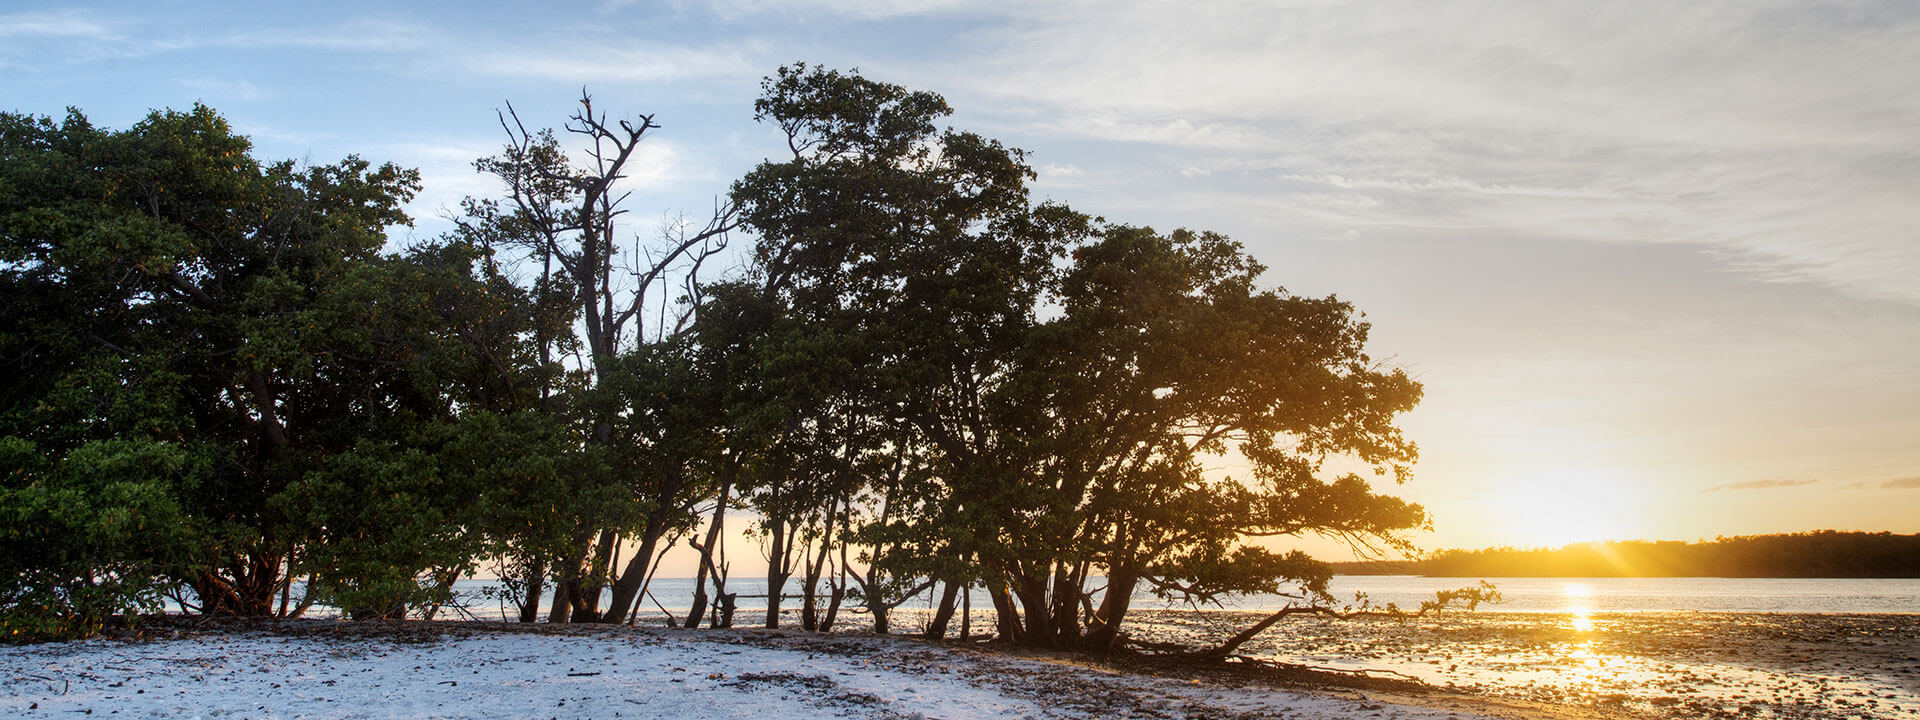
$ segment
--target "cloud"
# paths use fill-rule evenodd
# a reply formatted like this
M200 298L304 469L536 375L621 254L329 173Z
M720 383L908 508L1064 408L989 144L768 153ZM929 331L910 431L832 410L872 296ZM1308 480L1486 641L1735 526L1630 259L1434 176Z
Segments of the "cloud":
M366 149L366 157L420 170L423 189L405 208L427 236L448 228L443 219L458 214L462 200L468 197L498 197L502 191L497 178L475 171L473 160L498 153L504 141L488 138L457 142L441 141L401 142L374 145ZM656 191L706 177L687 158L680 146L669 140L650 137L643 141L630 162L623 186L633 191ZM642 233L651 233L656 219L643 217L629 222L638 222ZM570 152L576 158L582 156L577 152Z
M1880 488L1891 489L1911 489L1920 488L1920 477L1907 477L1888 480L1880 484Z
M1752 490L1802 486L1812 484L1818 481L1810 480L1764 480L1735 483L1711 487L1701 492L1706 492Z
M1224 151L1240 151L1251 147L1270 146L1276 141L1255 125L1244 123L1207 121L1197 122L1188 118L1150 120L1109 114L1072 115L1043 123L1040 127L1052 133L1121 142L1145 143Z
M269 94L253 83L242 80L233 80L200 78L198 79L175 79L177 84L202 94L201 100L216 101L230 98L245 102L254 102Z
M1588 198L1616 198L1618 193L1602 189L1576 188L1529 187L1513 185L1491 185L1469 181L1456 176L1355 179L1337 175L1282 175L1279 179L1322 184L1345 190L1383 190L1414 193L1447 192L1488 195L1509 195L1543 197Z
M78 10L0 14L0 67L36 73L47 67L72 62L124 57L138 53L137 45L109 23L98 19L91 13Z
M1071 164L1063 165L1048 163L1035 168L1037 176L1036 185L1045 186L1066 187L1076 185L1078 180L1086 176L1085 171L1076 165Z
M721 2L701 3L705 7L728 17L764 15L774 13L815 17L825 16L845 19L872 20L955 12L968 9L991 10L994 5L970 0L725 0ZM619 10L633 4L633 0L611 0L603 7L603 11Z
M1614 5L1602 11L1576 0L1542 0L1518 8L1503 2L1268 3L1250 0L1197 7L1148 2L1050 4L976 34L984 61L952 64L935 86L994 97L1026 109L1030 133L1165 146L1181 153L1184 166L1210 170L1218 159L1264 162L1276 171L1245 179L1284 191L1285 183L1312 182L1355 193L1394 193L1354 221L1424 228L1441 216L1447 226L1504 230L1512 235L1628 243L1677 243L1710 247L1725 258L1723 268L1769 279L1813 280L1859 295L1920 303L1919 205L1909 197L1920 176L1920 95L1908 91L1920 78L1920 5L1809 7L1803 2L1732 0Z
M732 76L756 78L762 70L757 62L748 59L746 51L730 46L698 47L663 44L630 43L619 47L581 47L513 49L482 53L465 58L464 63L470 70L491 75L535 78L578 85L616 81L633 82L654 82L691 78Z
M5 48L37 62L68 62L146 58L163 54L214 49L236 49L278 52L293 48L340 52L435 53L436 48L454 45L442 32L432 26L387 18L367 17L326 26L304 27L259 27L243 29L216 29L212 23L198 23L176 30L159 29L162 20L147 17L144 21L121 15L113 26L77 11L0 16L0 38L16 37L41 43L37 51L29 41L26 49Z
M272 28L244 31L206 40L203 44L236 47L299 48L354 52L399 52L419 50L446 45L441 33L429 26L389 19L365 18L327 28Z
M496 197L502 192L496 178L478 173L471 164L476 159L498 153L504 141L489 138L455 142L445 140L380 144L367 148L367 156L378 161L390 161L397 165L416 169L421 173L422 190L404 209L421 225L437 225L437 219L457 214L462 200L467 197Z
M68 10L52 12L35 12L0 15L0 37L46 36L64 38L82 38L104 40L117 38L119 34L79 12Z

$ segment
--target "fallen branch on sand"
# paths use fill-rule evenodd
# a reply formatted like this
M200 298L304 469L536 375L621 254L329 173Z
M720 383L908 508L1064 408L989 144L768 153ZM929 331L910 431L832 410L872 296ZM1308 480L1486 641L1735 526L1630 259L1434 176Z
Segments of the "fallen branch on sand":
M1439 612L1457 604L1464 605L1467 610L1475 609L1481 603L1497 603L1503 599L1494 585L1482 581L1479 586L1436 592L1434 599L1423 601L1418 611L1408 612L1391 603L1377 609L1368 604L1363 595L1357 608L1341 610L1321 605L1290 605L1274 612L1216 647L1196 650L1172 644L1132 642L1133 646L1165 653L1169 655L1219 660L1237 657L1235 650L1287 617L1295 615L1316 615L1343 620L1371 617L1398 619L1409 619Z

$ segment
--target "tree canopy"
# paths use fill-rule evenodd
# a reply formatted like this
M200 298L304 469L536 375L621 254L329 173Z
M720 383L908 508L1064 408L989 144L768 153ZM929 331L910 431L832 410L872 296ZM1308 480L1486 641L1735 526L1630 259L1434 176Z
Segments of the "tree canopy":
M500 115L507 144L474 167L500 182L499 196L468 199L449 237L391 252L386 234L419 184L413 172L350 158L328 166L261 162L211 109L158 112L124 132L94 128L76 111L63 120L0 115L0 360L17 381L0 392L1 605L9 633L81 633L113 614L152 609L164 593L208 614L283 615L323 601L359 618L432 613L458 580L490 562L529 622L552 583L549 621L630 621L663 550L683 539L702 552L692 623L731 621L721 529L730 508L746 509L769 561L766 624L798 593L806 628L831 628L843 600L866 610L879 630L905 598L937 589L941 605L927 632L939 637L969 588L985 587L1003 639L1033 646L1113 648L1136 593L1207 602L1235 593L1291 593L1323 600L1328 567L1273 540L1316 533L1368 548L1403 550L1426 514L1369 483L1405 480L1417 451L1393 423L1421 398L1419 384L1366 354L1368 326L1349 304L1261 285L1264 266L1219 233L1128 226L1034 199L1025 152L942 123L952 111L941 96L800 63L767 77L754 115L784 135L785 150L736 181L705 224L676 222L651 235L626 229L623 184L653 118L610 119L586 97L560 133L526 128L511 107Z
M1302 554L1273 554L1256 539L1316 532L1402 548L1399 532L1425 524L1420 508L1374 492L1360 476L1319 477L1327 458L1345 456L1401 480L1416 453L1391 422L1419 400L1419 386L1400 372L1379 367L1363 351L1367 328L1345 303L1256 288L1262 267L1222 235L1118 226L1029 198L1024 154L973 134L935 127L949 109L938 96L799 64L768 79L758 111L787 134L791 159L760 166L734 187L744 222L759 234L754 269L767 291L805 326L845 338L851 372L834 392L890 430L871 439L873 452L898 454L909 467L898 486L882 488L892 512L863 529L862 540L893 551L867 557L876 567L988 584L1005 636L1041 646L1111 646L1137 582L1162 594L1206 600L1228 592L1273 592L1289 580L1319 591L1329 571ZM1206 458L1244 462L1251 475L1238 479L1207 473Z
M386 227L408 221L400 208L418 186L416 173L355 158L319 166L259 162L216 113L199 105L189 112L157 112L123 132L96 128L75 110L62 121L0 114L0 291L7 308L0 335L9 383L0 398L0 430L6 436L7 588L8 607L54 626L94 623L103 613L152 608L160 590L185 586L203 611L255 615L283 612L292 578L306 574L314 591L345 608L380 615L444 592L418 580L472 565L490 513L515 504L497 496L532 489L527 483L476 484L480 474L445 472L446 464L494 467L500 457L481 448L516 447L539 435L513 414L527 408L526 307L518 291L485 274L474 247L451 242L385 255ZM73 551L55 563L35 549L50 546Z

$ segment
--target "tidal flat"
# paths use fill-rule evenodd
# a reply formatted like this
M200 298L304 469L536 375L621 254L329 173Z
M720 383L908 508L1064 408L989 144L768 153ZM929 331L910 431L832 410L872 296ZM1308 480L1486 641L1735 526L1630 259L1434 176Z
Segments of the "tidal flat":
M1656 717L1841 719L1920 718L1920 614L1876 614L1661 612L1599 613L1479 612L1406 619L1329 620L1304 617L1281 623L1239 650L1248 657L1383 676L1412 678L1437 687L1577 706L1623 708ZM1159 642L1201 644L1256 621L1264 613L1214 610L1150 610L1137 617L1136 636Z
M479 623L310 620L200 623L189 617L151 624L142 636L0 648L0 716L16 718L94 716L177 718L667 718L689 720L749 717L902 720L997 718L1177 718L1361 720L1517 720L1521 718L1591 718L1534 706L1480 702L1470 696L1424 697L1309 684L1285 687L1233 677L1133 672L1064 654L1007 652L888 636L735 629L704 630Z
M1782 718L1811 720L1920 718L1920 615L1775 614L1672 612L1600 614L1459 612L1414 619L1290 620L1240 649L1252 662L1198 663L1134 653L1100 657L850 632L819 634L788 630L615 628L486 622L293 620L242 621L173 616L152 619L136 636L0 648L0 715L23 718L92 715L189 718L540 717L715 718L762 714L787 718L1159 718L1502 719ZM1132 632L1143 641L1198 645L1257 619L1262 613L1218 610L1142 610Z

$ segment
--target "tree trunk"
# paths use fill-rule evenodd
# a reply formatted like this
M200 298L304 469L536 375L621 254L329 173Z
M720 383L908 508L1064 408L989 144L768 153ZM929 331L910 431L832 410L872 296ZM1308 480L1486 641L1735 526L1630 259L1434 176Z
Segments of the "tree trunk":
M938 608L925 634L926 639L938 640L943 638L954 613L957 598L961 584L949 581L945 585Z
M806 569L803 585L805 594L803 599L802 626L807 631L819 630L818 615L818 605L816 597L823 571L831 549L836 507L838 503L830 503L823 519L823 530L820 536L820 544L817 553L809 553L813 556Z
M596 622L598 618L593 606L597 604L600 586L583 581L575 581L573 592L571 596L572 604L569 622L578 623L589 623Z
M229 615L251 617L266 617L275 615L275 602L279 587L279 572L282 559L280 555L261 552L234 558L225 568L232 579L223 578L216 570L202 571L199 578L190 584L202 601L201 612L208 615Z
M1091 622L1085 644L1089 648L1099 650L1109 650L1114 647L1122 621L1130 606L1131 598L1138 581L1138 571L1131 566L1123 565L1110 569L1106 591L1100 606Z
M1052 625L1052 618L1046 596L1046 579L1042 578L1020 577L1014 588L1015 597L1020 603L1026 625L1018 640L1019 644L1031 647L1054 647L1056 640Z
M601 619L604 623L617 624L627 621L630 612L637 612L636 608L639 591L651 575L655 553L667 529L659 513L654 513L643 530L640 545L620 576L614 583L612 595L606 612Z
M790 575L791 540L786 534L788 527L784 519L771 518L771 544L769 548L766 580L767 608L764 627L771 629L778 627L780 613L783 602L784 586Z
M279 582L280 593L278 609L275 614L279 617L285 618L289 609L291 585L294 577L294 551L289 550L285 560L286 572Z
M730 566L725 557L724 536L717 543L714 554L715 558L711 576L713 583L714 597L717 604L714 617L709 627L732 627L734 613L737 607L737 593L728 593L727 586L730 574Z
M1063 564L1055 570L1053 585L1051 621L1055 647L1065 649L1078 647L1080 639L1080 606L1082 595L1081 571L1077 568L1071 571Z
M811 632L818 630L818 605L815 594L818 589L818 577L810 572L803 580L803 603L801 615L801 624L803 630Z
M704 545L688 541L700 552L697 570L695 593L684 627L689 629L697 628L705 613L707 604L706 583L710 573L715 573L714 554L724 521L726 507L729 499L731 486L737 466L730 461L726 466L722 483Z
M970 623L971 619L970 601L971 593L971 583L967 583L963 588L961 598L961 619L960 638L964 641L971 641Z
M598 622L602 620L599 606L620 541L619 536L611 530L601 530L588 573L581 586L581 591L576 597L577 602L575 622Z
M449 592L453 585L462 573L459 568L447 568L434 575L436 593ZM428 608L421 619L433 621L445 604L435 604Z
M683 623L683 627L687 629L693 629L698 627L706 612L708 601L706 587L709 571L709 565L707 556L708 548L688 541L702 552L702 561L697 570L694 594L691 600L687 617Z
M639 546L621 574L612 586L612 592L607 609L599 618L602 623L619 624L627 621L630 612L634 611L639 593L649 576L654 555L664 531L658 524L650 521L649 526L644 529Z
M289 618L299 618L315 603L318 597L314 590L314 585L317 580L317 576L310 573L307 577L301 600L288 615Z
M571 596L576 585L575 581L563 577L557 581L548 616L548 622L554 624L568 623L571 619L573 606Z
M545 565L544 560L536 560L529 569L524 600L520 608L519 620L523 623L533 623L538 621L538 607L542 597L545 578Z
M819 632L829 632L835 623L839 609L845 596L845 587L842 583L834 585L826 610L818 628Z
M987 590L996 612L996 630L1001 641L1009 643L1019 643L1022 634L1020 617L1005 582L988 583Z
M834 624L846 592L847 586L846 574L847 550L847 543L839 544L840 568L834 575L832 595L824 618L819 628L819 632L829 632Z

